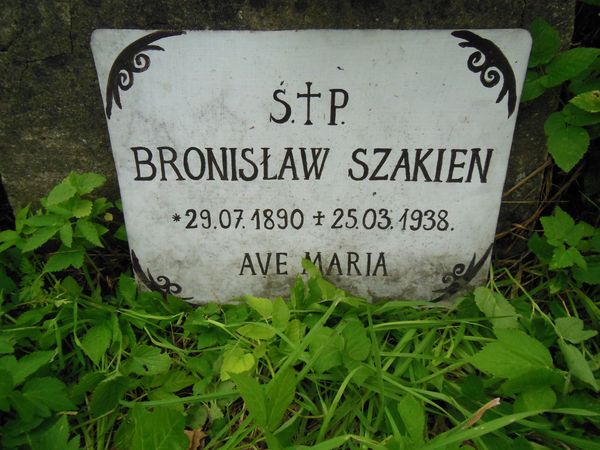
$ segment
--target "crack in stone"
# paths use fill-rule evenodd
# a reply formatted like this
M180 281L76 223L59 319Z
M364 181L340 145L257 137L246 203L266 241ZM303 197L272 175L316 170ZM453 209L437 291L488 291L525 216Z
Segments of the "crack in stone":
M52 59L61 57L63 56L73 54L71 53L66 53L62 52L64 53L60 53L43 57L44 58L39 58L28 60L15 60L16 65L22 66L22 69L18 77L18 90L21 91L23 86L23 79L26 73L29 69L31 64L42 63L48 61Z

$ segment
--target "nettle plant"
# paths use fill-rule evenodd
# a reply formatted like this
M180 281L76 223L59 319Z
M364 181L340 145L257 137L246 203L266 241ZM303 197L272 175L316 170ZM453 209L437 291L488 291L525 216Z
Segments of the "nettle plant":
M544 128L547 139L548 150L558 167L566 172L572 170L589 149L590 141L600 136L600 69L600 48L588 48L580 47L560 52L560 38L557 30L541 19L537 19L528 27L534 40L521 101L526 102L537 98L547 90L566 84L565 95L567 99L561 110L552 114L547 118Z
M533 251L540 261L546 265L551 272L555 274L550 285L551 291L556 292L570 285L578 288L583 284L600 285L600 230L583 221L576 222L571 216L560 208L556 207L553 215L540 218L543 229L543 235L535 234L529 239L529 248Z
M546 90L560 86L564 87L563 97L566 101L561 105L561 109L551 114L546 120L544 127L549 152L557 166L565 172L571 171L581 160L590 147L590 142L600 135L600 49L579 47L560 52L560 40L558 32L542 19L537 19L528 27L534 39L522 99L525 102L541 96ZM580 290L587 285L600 285L600 230L583 221L577 222L560 207L556 207L552 215L540 218L542 233L533 235L529 241L529 248L538 258L547 274L549 291L554 294L567 290L576 293L593 316L600 317L600 312L589 297Z
M0 253L3 257L0 261L0 289L10 293L16 287L6 271L15 271L16 267L21 274L31 276L28 285L30 291L38 291L43 286L45 276L71 268L81 269L91 289L94 284L90 278L85 262L95 265L87 252L94 248L103 247L102 237L110 230L104 225L113 220L113 216L110 210L114 205L105 198L88 199L87 196L105 183L105 177L94 173L71 173L46 196L40 200L41 208L34 211L29 204L17 212L15 219L15 229L0 232ZM124 237L124 227L116 234Z

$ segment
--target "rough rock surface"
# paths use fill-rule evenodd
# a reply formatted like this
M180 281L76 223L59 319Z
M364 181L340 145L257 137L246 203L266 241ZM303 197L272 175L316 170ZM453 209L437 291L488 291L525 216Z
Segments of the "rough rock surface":
M71 171L94 171L106 175L109 180L104 193L112 198L118 197L117 186L101 98L89 43L92 31L97 28L182 29L254 29L259 30L332 28L336 29L365 28L396 29L525 28L535 17L542 17L559 30L564 46L568 46L573 30L574 0L433 0L425 2L414 0L333 0L325 2L317 0L166 0L160 1L134 0L126 2L114 0L39 0L33 1L3 0L0 23L0 174L12 206L17 207L36 200ZM556 105L557 93L550 92L535 101L520 107L506 190L512 187L542 164L546 155L543 122ZM541 178L535 177L505 199L499 229L506 229L511 223L520 222L531 213L533 204L539 197Z

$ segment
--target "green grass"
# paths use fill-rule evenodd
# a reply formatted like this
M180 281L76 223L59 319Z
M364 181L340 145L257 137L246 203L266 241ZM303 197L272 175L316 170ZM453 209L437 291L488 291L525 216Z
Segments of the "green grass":
M12 289L4 290L0 312L0 431L2 448L185 449L190 443L183 430L195 431L205 449L299 448L446 449L519 449L600 448L595 438L600 422L600 406L597 400L598 342L591 298L579 288L568 288L551 295L544 265L527 269L538 283L529 290L506 269L498 270L487 288L480 288L448 309L421 302L391 301L372 304L338 289L308 265L309 277L297 279L285 301L248 297L241 304L192 307L174 297L164 299L157 293L137 292L134 280L125 273L112 280L90 270L87 277L73 270L71 276L55 277L37 272L22 258L19 276L4 268L4 276L13 281ZM479 408L498 397L501 403L478 415ZM104 280L85 287L85 278ZM4 251L4 264L16 255Z

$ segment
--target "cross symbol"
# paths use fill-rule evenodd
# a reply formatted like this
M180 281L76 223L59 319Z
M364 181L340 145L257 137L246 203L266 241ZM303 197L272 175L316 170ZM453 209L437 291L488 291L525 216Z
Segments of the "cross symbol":
M313 219L317 219L316 220L315 226L322 226L322 225L321 221L324 219L325 215L319 210L314 216L313 214Z

